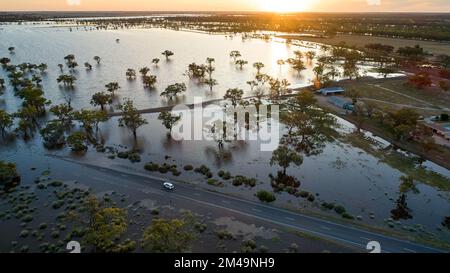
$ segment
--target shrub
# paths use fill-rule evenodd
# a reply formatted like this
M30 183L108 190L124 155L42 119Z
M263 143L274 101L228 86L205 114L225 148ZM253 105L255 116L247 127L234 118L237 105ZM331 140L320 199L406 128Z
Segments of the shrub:
M133 163L140 162L141 160L141 158L139 154L137 153L130 153L128 157L129 160Z
M343 206L339 205L336 205L334 209L336 213L341 214L345 213L346 211L346 210Z
M0 185L4 185L12 183L20 182L20 177L17 172L15 164L3 161L0 161Z
M306 191L300 191L300 194L299 192L300 197L305 198L309 197L310 195L310 193Z
M235 186L239 186L244 185L252 187L256 186L256 179L252 178L248 178L244 176L236 176L233 180L232 184Z
M184 168L185 171L189 171L193 170L193 166L191 165L185 165Z
M145 164L144 168L149 171L154 172L159 170L159 165L155 163L151 162L146 164Z
M324 202L321 204L322 208L329 210L330 210L334 209L335 205L334 203L330 203Z
M210 173L210 169L206 166L205 165L201 165L201 166L195 169L194 171L198 173L200 173L204 175L208 175L206 174Z
M222 230L216 231L216 234L220 240L234 240L235 238L233 234L228 231L224 229Z
M127 159L129 157L129 153L127 152L120 152L117 154L117 158L118 157L122 159Z
M355 218L353 216L346 212L344 212L343 214L342 212L342 217L345 219L354 220Z
M315 196L313 194L309 194L308 198L306 199L310 202L313 202L315 200Z
M275 195L273 193L263 190L259 190L256 195L260 201L269 203L275 201L276 199Z

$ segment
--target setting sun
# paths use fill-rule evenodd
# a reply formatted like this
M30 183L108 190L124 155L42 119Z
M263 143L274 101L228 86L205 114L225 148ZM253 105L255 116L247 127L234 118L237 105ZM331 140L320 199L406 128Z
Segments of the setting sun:
M306 11L310 9L311 7L311 0L267 0L262 3L262 8L267 11L278 12L293 12Z

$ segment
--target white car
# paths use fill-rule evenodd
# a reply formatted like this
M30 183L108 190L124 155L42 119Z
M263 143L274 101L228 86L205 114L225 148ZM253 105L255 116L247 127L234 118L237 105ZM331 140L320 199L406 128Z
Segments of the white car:
M172 190L176 187L173 185L173 183L168 182L164 182L163 185L164 188L168 190Z

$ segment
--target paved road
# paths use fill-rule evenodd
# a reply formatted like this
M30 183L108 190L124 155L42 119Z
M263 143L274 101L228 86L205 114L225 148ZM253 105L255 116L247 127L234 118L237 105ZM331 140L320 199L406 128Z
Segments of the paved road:
M176 188L173 192L166 192L162 187L162 178L154 177L106 168L96 166L58 157L59 159L78 164L97 171L98 175L93 178L96 180L117 180L125 186L128 182L133 182L144 186L153 192L163 194L178 199L186 200L188 205L190 202L202 205L219 208L227 210L250 217L273 223L319 237L331 240L357 249L366 250L366 246L369 241L377 241L381 244L382 252L407 253L426 253L443 252L442 250L387 236L368 231L348 225L340 224L314 217L305 215L258 202L250 201L227 195L206 190L195 186L196 185L175 182Z

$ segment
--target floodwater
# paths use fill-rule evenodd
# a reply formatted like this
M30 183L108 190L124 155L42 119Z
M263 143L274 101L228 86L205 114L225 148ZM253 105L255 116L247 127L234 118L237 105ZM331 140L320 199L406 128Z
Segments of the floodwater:
M71 31L66 27L28 26L6 25L0 29L0 56L9 56L14 64L25 62L49 64L49 69L42 79L46 97L56 104L65 102L64 98L70 93L73 108L93 108L89 103L93 93L104 90L104 84L116 80L122 88L116 92L119 98L132 98L139 109L157 107L169 103L159 95L167 85L184 81L189 89L180 99L171 103L191 103L196 95L206 99L221 98L228 88L243 88L246 95L252 95L246 82L253 79L256 72L251 63L259 61L266 65L262 72L281 79L286 78L294 85L309 85L312 78L312 63L307 64L308 69L299 74L291 70L288 65L280 67L275 61L292 57L295 50L320 52L320 46L308 43L303 47L289 46L279 40L265 41L256 39L244 41L236 37L232 39L225 36L157 29L108 31L86 31L82 28ZM225 145L232 155L225 160L220 157L217 143L210 141L188 141L176 142L167 138L165 129L154 114L145 114L149 124L139 130L138 142L143 162L134 164L122 159L108 159L106 154L95 152L93 148L83 157L73 156L69 150L48 151L43 148L39 138L26 142L18 140L0 148L1 159L17 162L20 171L25 174L31 165L50 162L46 154L51 153L92 164L130 171L143 172L143 163L151 161L162 164L168 155L171 161L177 164L180 171L185 164L197 166L204 164L210 167L214 173L221 169L229 171L234 175L243 175L257 178L259 182L255 189L233 187L230 182L225 187L213 189L252 198L257 189L270 189L269 173L276 174L277 166L269 166L271 152L260 152L260 141L247 141ZM320 201L333 202L343 205L351 215L360 216L365 223L382 226L393 208L398 197L400 172L377 158L349 144L336 141L326 145L322 154L306 158L301 166L288 168L288 173L301 181L301 188L317 195L314 203L284 193L277 196L277 203L282 206L319 211ZM435 232L444 218L450 214L449 194L427 185L418 184L419 194L408 194L408 205L414 218L401 222L411 225L424 225L428 231ZM208 56L216 59L214 77L219 83L211 94L207 85L201 85L184 75L189 63L203 64ZM126 150L136 145L127 129L117 128L117 117L100 126L100 134L107 144ZM63 57L73 53L80 65L74 74L78 79L73 90L64 89L55 82L59 72L57 64L64 63ZM128 81L125 76L126 68L132 68L137 71L144 66L151 67L151 74L159 76L155 90L144 89L139 77L134 81ZM9 86L0 98L0 108L13 112L22 104L14 95ZM238 50L249 63L243 70L237 69L228 55L231 50ZM179 179L209 187L200 175L182 173ZM425 166L450 179L450 171L425 161ZM176 54L167 62L160 53L168 48ZM83 65L88 60L93 66L93 71L86 71ZM156 57L162 59L158 67L151 64L151 60ZM97 55L102 57L102 63L98 66L92 58ZM347 130L353 130L350 124L340 120L341 125ZM10 56L7 50L11 46L16 47L16 53ZM67 180L76 170L65 171ZM381 140L381 147L389 144ZM2 70L0 77L7 78Z

